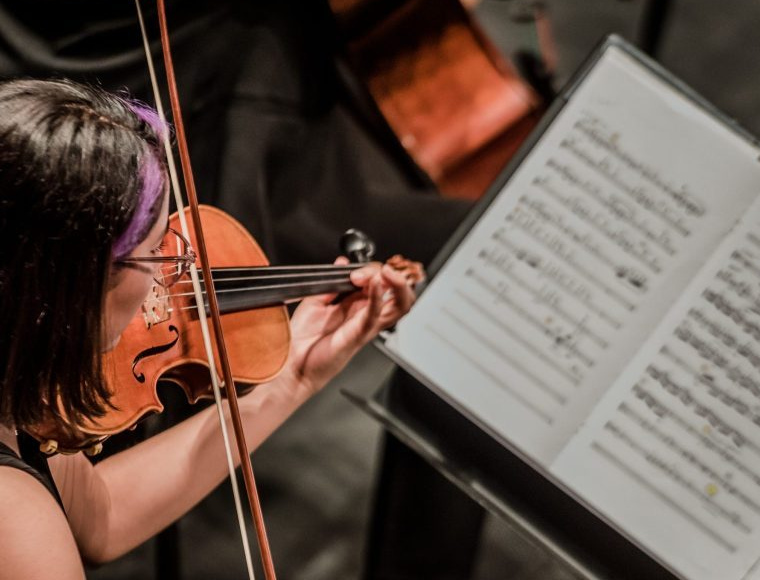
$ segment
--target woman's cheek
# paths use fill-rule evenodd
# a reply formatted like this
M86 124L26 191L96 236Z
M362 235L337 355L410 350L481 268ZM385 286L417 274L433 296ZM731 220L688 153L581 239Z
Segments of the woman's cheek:
M117 344L121 334L137 313L151 289L153 282L152 276L139 272L131 271L126 272L118 284L107 293L106 299L105 322L105 333L104 342L110 351Z

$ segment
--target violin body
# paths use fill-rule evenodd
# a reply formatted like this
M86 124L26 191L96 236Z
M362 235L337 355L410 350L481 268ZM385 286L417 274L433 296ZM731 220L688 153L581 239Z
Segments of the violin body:
M102 418L88 422L80 428L89 436L84 439L68 437L60 433L51 422L29 430L49 452L74 452L95 446L108 436L131 427L147 414L164 410L156 391L158 380L172 381L182 388L191 403L212 396L210 376L194 296L186 289L189 284L177 284L166 290L156 284L141 310L130 323L115 348L103 356L103 371L112 393L111 403L114 407ZM222 321L229 358L236 383L254 384L268 381L276 376L287 360L290 341L289 319L286 306L278 305L223 314ZM203 229L208 245L208 259L212 268L268 265L268 260L256 241L238 221L219 209L200 205ZM171 216L169 226L179 230L179 216ZM196 240L191 230L190 242L195 247ZM215 361L219 355L214 345Z

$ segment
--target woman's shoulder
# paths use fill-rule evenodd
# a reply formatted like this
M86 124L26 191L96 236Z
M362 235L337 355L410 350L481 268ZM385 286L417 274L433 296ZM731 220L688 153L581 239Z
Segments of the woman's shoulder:
M74 540L63 512L49 491L32 474L12 466L0 465L0 537L4 539L0 547L0 558L3 562L0 572L0 580L24 578L67 580L84 578L82 563Z

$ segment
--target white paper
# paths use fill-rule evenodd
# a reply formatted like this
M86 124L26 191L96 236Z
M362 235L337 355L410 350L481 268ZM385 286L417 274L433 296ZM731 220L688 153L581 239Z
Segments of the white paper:
M741 580L760 580L760 560L759 559Z
M594 411L589 420L552 466L552 472L646 548L663 558L685 577L699 579L741 579L760 556L760 236L760 199L733 233L728 237Z
M499 195L469 233L386 344L407 365L495 435L547 468L702 264L757 193L760 174L756 150L617 48L610 48Z

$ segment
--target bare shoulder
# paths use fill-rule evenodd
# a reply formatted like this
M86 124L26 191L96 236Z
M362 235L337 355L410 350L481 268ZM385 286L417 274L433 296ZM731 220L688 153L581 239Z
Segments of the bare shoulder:
M15 468L2 466L0 470L0 546L0 560L4 563L0 568L0 580L24 578L67 580L84 580L84 572L77 548L64 514L47 489L32 476Z

